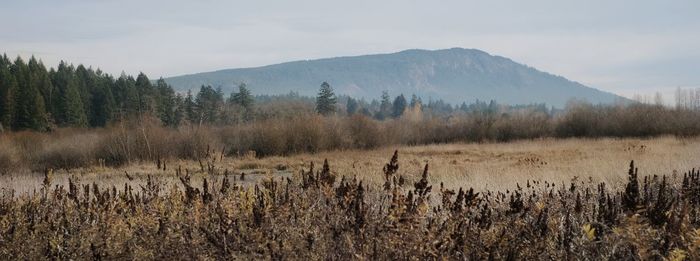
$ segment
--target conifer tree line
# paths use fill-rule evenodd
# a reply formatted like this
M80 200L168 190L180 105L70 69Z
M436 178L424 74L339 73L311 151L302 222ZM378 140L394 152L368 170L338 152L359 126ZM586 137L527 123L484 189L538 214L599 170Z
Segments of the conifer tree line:
M145 115L159 119L164 126L175 128L183 124L202 125L225 125L281 117L279 110L289 114L311 111L325 116L338 115L351 116L357 114L380 120L401 118L405 113L447 116L457 113L468 113L495 114L503 107L492 100L488 103L482 101L454 106L439 99L430 99L426 102L414 94L408 98L402 94L392 98L386 90L379 99L367 100L335 95L332 85L323 81L315 98L298 96L295 92L285 95L254 95L245 84L241 84L227 98L220 87L203 86L196 92L178 93L162 79L151 81L143 72L135 77L123 73L118 77L81 65L75 66L61 61L56 68L48 68L39 60L32 56L26 63L20 56L13 61L4 54L0 59L0 131L38 130L43 131L67 127L102 127L121 120L137 118ZM548 114L553 113L543 103L519 106L509 106L510 110L527 108ZM290 102L298 102L295 106L284 107ZM257 105L266 105L267 112Z
M45 131L60 127L101 127L118 120L148 115L158 118L165 126L176 127L185 122L196 124L249 120L254 100L252 95L245 85L240 85L238 93L232 93L230 98L225 100L221 89L215 89L210 86L203 86L194 97L190 91L185 95L178 94L162 78L154 82L141 72L136 78L122 73L118 78L82 65L74 66L65 62L60 62L57 68L48 69L41 61L32 56L27 63L20 56L12 62L5 53L0 59L0 130L12 131L31 130Z
M123 73L118 77L81 65L77 66L61 61L56 68L48 68L39 60L32 56L27 62L18 56L13 62L4 54L0 59L0 131L11 131L32 130L43 131L66 127L102 127L116 121L134 118L146 115L159 119L164 126L177 127L183 124L213 124L222 125L239 123L254 120L257 114L264 114L269 118L269 113L254 111L257 97L273 106L285 100L297 100L310 103L315 112L325 116L334 115L349 115L360 114L380 120L401 117L407 110L426 110L443 114L451 113L453 109L451 105L440 100L431 101L424 106L420 97L413 95L409 103L402 93L393 100L386 91L379 101L375 100L368 102L345 96L337 97L329 83L323 81L315 100L293 94L278 96L254 96L246 85L242 84L227 99L221 89L203 85L197 92L178 93L162 79L151 81L145 74L141 73L135 77Z

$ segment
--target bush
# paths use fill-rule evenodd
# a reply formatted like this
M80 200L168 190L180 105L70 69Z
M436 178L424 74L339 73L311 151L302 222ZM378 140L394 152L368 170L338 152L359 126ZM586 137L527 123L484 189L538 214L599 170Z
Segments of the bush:
M8 138L0 136L0 152L0 174L3 175L15 170L20 166L19 161L18 150L13 142Z
M101 140L99 133L70 133L63 136L55 137L46 143L42 149L38 153L34 161L32 161L34 170L40 170L45 168L64 169L69 169L83 167L93 165L96 160L95 153Z

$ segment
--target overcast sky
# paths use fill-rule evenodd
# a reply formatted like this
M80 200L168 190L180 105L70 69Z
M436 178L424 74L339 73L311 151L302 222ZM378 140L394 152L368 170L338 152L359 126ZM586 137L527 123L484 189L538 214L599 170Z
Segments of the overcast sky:
M142 1L122 0L60 1L6 0L0 4L0 51L12 56L36 56L53 68L60 60L91 65L112 74L143 72L153 78L230 68L259 66L294 60L393 52L408 49L477 48L594 87L630 97L635 93L650 94L658 90L669 96L676 87L700 87L700 0L648 1L640 0L620 1L600 0L570 1L562 0L464 1L357 0L349 1L307 0L277 1L232 1L194 0Z

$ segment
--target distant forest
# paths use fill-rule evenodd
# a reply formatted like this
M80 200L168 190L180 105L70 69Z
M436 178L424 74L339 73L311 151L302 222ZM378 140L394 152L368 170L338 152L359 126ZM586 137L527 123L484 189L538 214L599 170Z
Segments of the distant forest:
M185 102L162 79L153 84L144 74L139 74L136 78L123 74L116 79L109 74L80 65L76 67L62 61L56 69L47 69L43 63L32 56L27 63L19 56L13 63L4 54L0 61L0 122L3 128L11 130L49 130L58 127L101 127L117 119L148 113L157 116L165 125L176 125L182 112L179 105Z
M385 146L467 142L505 142L525 139L587 137L650 137L664 135L691 137L700 135L700 89L676 91L676 108L664 106L660 95L654 98L654 104L642 102L596 105L572 100L564 109L555 109L542 104L512 106L483 101L453 105L444 101L403 95L391 96L384 91L379 99L368 101L335 94L330 83L319 83L317 97L307 97L294 93L282 95L255 95L245 84L226 96L220 89L202 85L197 92L177 93L162 79L152 81L141 72L136 78L123 74L117 78L81 65L75 67L62 61L56 69L48 69L33 56L27 63L18 57L13 63L4 55L0 64L0 170L11 170L22 166L37 170L47 167L67 169L94 165L97 161L112 165L128 164L135 161L157 161L161 159L200 159L209 155L213 145L229 156L240 155L253 151L257 157L335 150L375 148Z
M289 119L304 115L343 116L360 115L380 121L400 118L448 120L458 118L478 119L488 116L488 123L495 118L509 119L513 115L542 115L558 124L564 119L573 117L584 108L588 118L602 117L611 118L609 111L616 110L614 105L592 105L574 101L565 109L556 109L543 104L517 105L503 105L493 101L476 101L454 105L439 99L430 99L426 101L415 95L408 97L403 94L393 97L385 91L379 98L369 101L335 94L330 83L320 83L318 97L305 97L293 92L285 95L256 94L243 83L236 91L227 95L219 88L203 85L197 92L178 93L161 78L153 82L143 72L134 77L123 73L116 78L99 70L81 65L75 66L61 61L57 68L48 68L33 56L26 63L20 56L13 62L4 54L0 59L0 131L19 131L24 130L49 131L59 128L85 128L103 127L116 122L144 117L156 118L165 127L176 128L182 125L211 125L222 126L275 119ZM676 110L700 111L700 89L683 90L679 88L676 93ZM671 110L662 106L662 97L657 94L652 105L648 105L652 99L641 100L636 104L619 105L627 107L636 105L635 111L651 110L662 111ZM651 108L642 108L638 106L651 106Z
M103 127L113 122L145 115L158 118L164 126L177 127L183 124L199 124L222 125L251 121L256 119L285 118L314 111L318 98L300 96L295 93L284 95L254 95L246 85L239 86L238 92L231 93L228 97L218 88L203 85L197 93L177 93L162 78L152 82L143 72L135 77L123 74L116 78L97 69L81 65L77 66L61 61L56 69L47 67L39 60L32 56L27 63L20 56L12 62L5 53L0 59L0 130L12 131L31 130L44 131L62 127ZM500 107L495 101L485 102L477 101L468 105L455 106L438 99L425 102L415 95L407 99L403 94L391 98L385 91L380 100L364 101L345 96L336 97L329 85L326 98L332 98L332 104L328 104L326 110L338 115L362 114L380 120L400 117L408 110L419 110L425 113L445 116L456 111L496 111ZM549 110L544 104L526 106L545 112ZM330 112L318 112L325 115Z

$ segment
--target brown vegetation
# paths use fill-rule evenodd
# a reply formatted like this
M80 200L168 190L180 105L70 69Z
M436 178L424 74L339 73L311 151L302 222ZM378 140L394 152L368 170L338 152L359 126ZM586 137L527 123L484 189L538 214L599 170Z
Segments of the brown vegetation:
M0 163L5 171L22 167L40 170L47 167L67 169L94 165L100 163L115 166L131 163L178 159L201 159L214 151L223 153L227 156L239 156L253 150L258 157L307 153L333 150L366 149L404 144L409 145L462 142L506 141L547 137L652 137L661 135L692 136L700 134L700 116L697 111L667 109L659 106L637 105L614 107L579 104L570 106L566 113L553 117L537 111L514 111L502 115L482 114L453 115L447 118L427 117L417 119L408 117L383 121L379 121L360 115L348 117L324 117L312 114L306 114L296 117L261 120L229 126L182 126L176 129L164 127L156 120L146 117L138 120L119 123L107 128L90 130L78 129L61 129L51 133L26 132L2 134L0 153Z
M381 176L384 185L368 185L356 177L345 176L331 168L332 162L325 162L322 168L307 167L290 178L269 178L253 186L241 186L235 175L210 167L208 176L195 186L189 170L176 169L180 186L165 187L157 178L149 176L139 188L126 184L122 188L83 184L73 178L66 186L54 185L51 171L46 171L41 191L17 196L5 190L0 204L0 254L9 259L68 259L79 258L108 259L255 259L510 259L613 259L617 260L662 259L682 260L700 258L700 203L700 172L692 170L680 175L640 177L633 162L629 167L620 166L620 173L629 168L626 189L611 188L604 183L575 179L563 184L539 180L530 180L504 191L487 190L479 192L466 188L451 189L431 181L433 170L424 164L418 177L403 176L398 153L388 161Z

